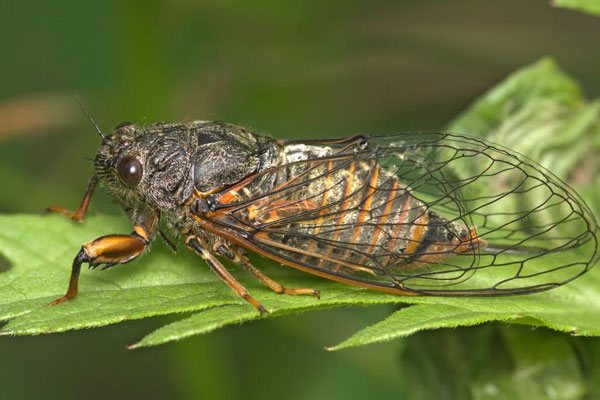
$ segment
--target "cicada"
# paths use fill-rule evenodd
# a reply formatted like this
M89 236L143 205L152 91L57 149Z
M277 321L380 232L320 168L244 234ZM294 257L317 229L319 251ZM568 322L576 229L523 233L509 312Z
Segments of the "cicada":
M186 246L205 260L209 267L236 293L263 313L267 310L228 271L220 261L226 259L243 267L276 293L319 296L319 291L308 288L287 288L274 281L249 262L247 250L281 263L322 277L375 290L410 296L492 296L534 293L558 287L587 272L598 259L598 225L586 204L568 185L535 162L504 147L476 138L439 132L414 132L381 136L359 135L337 139L309 140L277 140L231 124L207 121L160 123L143 127L130 123L119 124L109 136L97 129L103 142L94 159L95 172L79 207L74 213L59 207L48 208L78 221L83 220L98 182L110 191L133 223L132 234L110 234L84 243L74 260L67 294L50 303L55 305L76 297L81 264L108 267L132 261L144 253L158 235L169 241L159 228L162 219L171 230L185 237Z

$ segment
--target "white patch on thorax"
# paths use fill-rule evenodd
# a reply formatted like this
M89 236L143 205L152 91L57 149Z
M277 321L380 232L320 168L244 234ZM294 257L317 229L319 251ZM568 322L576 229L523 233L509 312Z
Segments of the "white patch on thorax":
M304 160L311 158L320 158L328 156L332 154L332 148L325 146L314 146L302 144L293 144L285 147L282 155L284 163L291 163Z

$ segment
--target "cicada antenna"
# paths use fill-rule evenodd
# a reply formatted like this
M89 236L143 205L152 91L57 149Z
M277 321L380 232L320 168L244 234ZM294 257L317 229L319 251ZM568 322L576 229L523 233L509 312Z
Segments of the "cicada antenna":
M105 143L106 139L106 138L97 124L81 100L79 94L76 94L76 98L81 108L84 112L95 128L102 140L102 143Z

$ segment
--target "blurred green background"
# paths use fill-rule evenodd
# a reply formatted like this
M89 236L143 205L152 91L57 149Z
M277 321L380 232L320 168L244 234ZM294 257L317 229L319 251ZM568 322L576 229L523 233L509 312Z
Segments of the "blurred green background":
M326 137L352 134L441 129L476 97L514 70L549 54L584 87L589 98L600 98L600 19L551 7L545 1L343 1L265 2L217 1L4 1L0 1L0 213L37 213L49 205L77 206L92 170L91 161L99 141L73 96L78 93L101 127L107 132L123 120L144 123L173 120L212 119L236 123L276 137ZM323 350L362 327L386 317L392 309L384 306L314 312L228 328L179 343L137 351L126 351L124 347L169 318L129 322L110 327L38 337L0 338L0 398L213 398L389 398L550 397L549 393L572 393L572 398L599 396L600 350L598 339L574 338L544 330L497 325L419 333L405 340L330 353ZM102 189L92 203L95 211L117 213L121 212ZM528 352L529 345L543 339L552 344L553 357ZM558 392L551 385L562 385Z

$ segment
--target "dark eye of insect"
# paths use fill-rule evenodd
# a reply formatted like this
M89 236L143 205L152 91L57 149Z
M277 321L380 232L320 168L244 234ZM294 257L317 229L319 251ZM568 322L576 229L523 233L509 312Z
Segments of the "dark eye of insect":
M123 182L129 186L136 186L141 179L142 175L142 167L140 162L133 156L127 155L120 159L117 165L117 171L120 178Z

